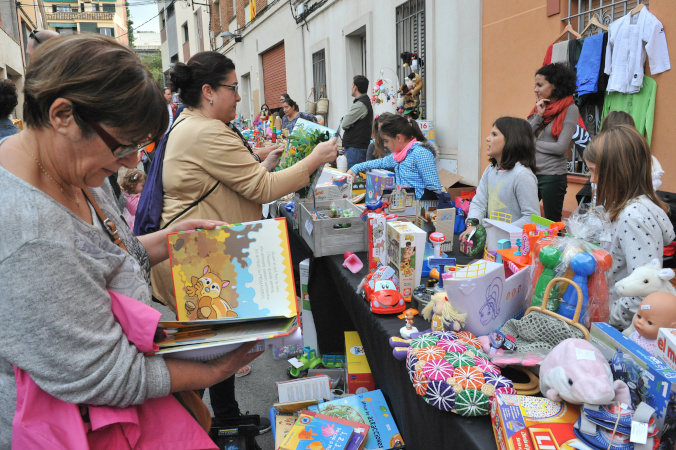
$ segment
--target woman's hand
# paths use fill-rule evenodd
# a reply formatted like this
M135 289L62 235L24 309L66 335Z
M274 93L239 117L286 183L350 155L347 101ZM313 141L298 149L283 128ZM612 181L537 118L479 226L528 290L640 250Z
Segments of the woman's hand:
M270 152L265 160L261 164L268 172L272 172L276 168L284 148L279 145L277 148Z
M535 106L536 108L536 114L537 114L544 117L544 113L548 104L551 101L548 99L539 99L541 100L537 101Z
M142 236L137 237L146 250L149 256L151 267L169 258L166 236L170 233L199 229L214 229L216 226L229 225L225 222L212 220L196 219L189 219L177 223L165 229Z
M261 162L265 161L267 157L268 157L270 153L280 148L280 146L278 145L271 145L256 149L255 152L260 158Z
M465 242L468 235L469 236L475 229L475 227L470 225L471 226L467 226L465 231L460 234L459 238L461 242Z
M171 226L166 229L166 234L198 229L213 229L218 226L228 225L228 223L220 221L201 219L191 219L179 222Z

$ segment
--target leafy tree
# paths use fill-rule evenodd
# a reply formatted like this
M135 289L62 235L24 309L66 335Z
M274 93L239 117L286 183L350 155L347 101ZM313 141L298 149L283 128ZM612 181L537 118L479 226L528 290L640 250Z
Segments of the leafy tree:
M125 4L127 20L128 39L129 43L129 48L134 48L134 44L133 21L131 18L130 13L128 2L129 1L125 0Z
M161 54L158 50L158 52L146 55L144 55L141 59L144 65L148 68L159 87L162 88L164 87L164 75L162 69L162 59Z

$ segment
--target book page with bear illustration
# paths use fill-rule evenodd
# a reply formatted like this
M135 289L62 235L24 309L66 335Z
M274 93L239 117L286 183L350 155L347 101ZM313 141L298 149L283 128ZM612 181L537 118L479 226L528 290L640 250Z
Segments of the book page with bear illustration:
M178 321L240 321L267 318L292 317L298 314L286 224L285 219L273 219L219 227L212 230L202 230L174 233L167 236L176 303Z

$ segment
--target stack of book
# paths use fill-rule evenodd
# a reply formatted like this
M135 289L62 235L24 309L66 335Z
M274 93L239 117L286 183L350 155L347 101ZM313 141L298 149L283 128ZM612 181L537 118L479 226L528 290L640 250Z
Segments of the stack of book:
M304 410L299 415L296 421L290 428L279 446L279 450L298 450L302 449L319 450L360 450L364 448L368 431L370 427L369 425L329 416L316 412Z

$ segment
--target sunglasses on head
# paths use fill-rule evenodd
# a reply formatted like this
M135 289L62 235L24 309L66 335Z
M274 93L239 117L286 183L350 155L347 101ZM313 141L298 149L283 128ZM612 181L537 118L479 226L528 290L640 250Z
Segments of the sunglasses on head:
M37 36L38 30L32 30L29 35L29 37L33 39L39 44L41 43L40 39Z
M104 142L109 148L115 157L122 158L134 152L137 152L142 150L152 143L151 139L137 145L126 145L119 142L107 132L97 123L92 121L87 121L88 125L92 127L96 133Z

